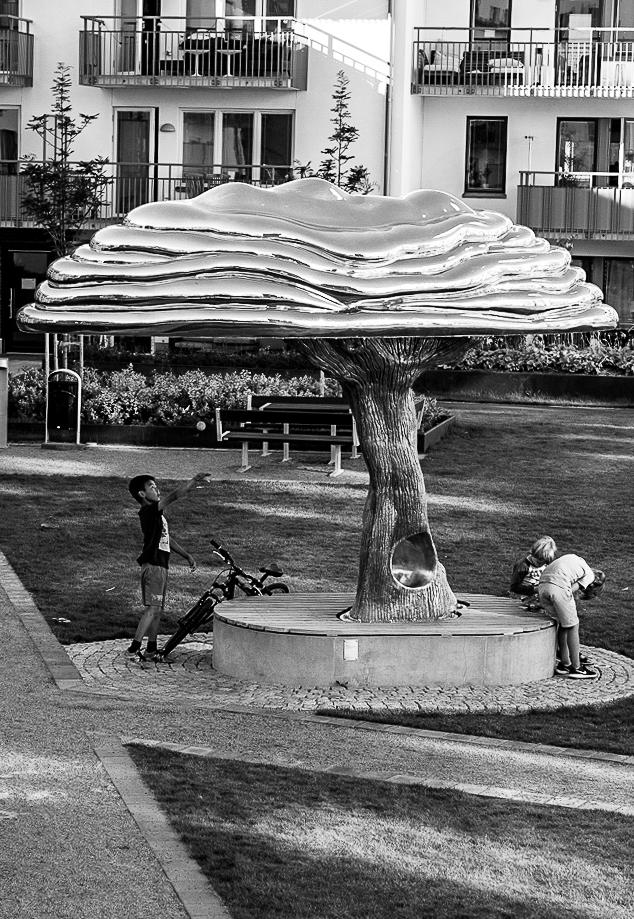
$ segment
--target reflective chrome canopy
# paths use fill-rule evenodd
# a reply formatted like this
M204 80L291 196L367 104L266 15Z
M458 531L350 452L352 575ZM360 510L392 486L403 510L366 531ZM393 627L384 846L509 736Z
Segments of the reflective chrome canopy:
M274 337L279 338L474 335L597 329L616 326L617 312L603 303L600 289L586 282L583 270L571 267L569 253L548 243L499 213L475 210L448 193L422 189L403 197L353 196L320 179L301 179L267 190L239 183L216 187L189 201L148 204L131 211L123 224L104 228L71 256L55 261L34 302L21 310L18 324L25 331L196 336Z

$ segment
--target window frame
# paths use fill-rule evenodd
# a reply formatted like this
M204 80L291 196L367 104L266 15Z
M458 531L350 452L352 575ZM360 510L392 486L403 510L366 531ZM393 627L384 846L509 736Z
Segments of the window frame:
M562 178L567 175L574 176L574 170L569 173L563 172L560 169L561 137L561 124L571 122L594 123L594 142L592 168L588 172L596 172L599 153L600 117L576 117L558 116L556 126L555 162L554 169L556 176L557 185L564 185L571 181ZM587 187L592 187L594 183L591 177Z
M464 182L463 197L496 198L506 198L507 192L508 136L508 116L485 116L467 115L466 120L466 134L464 168ZM469 184L469 165L471 157L471 125L477 122L496 122L503 126L504 132L503 164L501 172L503 180L502 187L489 188L473 187Z
M292 167L295 146L296 114L295 110L286 108L243 109L231 107L225 108L205 108L189 106L180 109L180 138L179 147L181 156L183 160L185 135L184 124L186 115L191 113L213 115L214 123L214 148L213 165L222 169L228 165L232 168L237 167L222 162L224 119L226 115L249 115L253 118L251 145L251 162L246 164L252 176L258 179L261 169L271 165L261 163L262 153L262 130L263 116L270 115L284 115L290 118L290 140L291 158L288 165Z

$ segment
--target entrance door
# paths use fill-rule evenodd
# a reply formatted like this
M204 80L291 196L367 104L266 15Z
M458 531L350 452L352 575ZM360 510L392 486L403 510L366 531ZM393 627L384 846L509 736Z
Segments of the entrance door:
M117 141L116 148L117 170L117 186L116 191L117 211L118 215L124 215L130 210L150 200L149 185L149 173L150 167L152 112L148 110L121 110L116 113L117 121Z
M135 73L139 72L143 75L156 75L158 67L160 52L159 43L161 0L120 0L119 11L118 71L122 73Z
M2 267L2 334L4 347L7 352L29 353L44 351L44 337L40 334L25 333L19 330L16 323L16 317L20 308L33 301L36 288L45 278L48 265L53 256L49 250L26 250L10 249L3 252Z

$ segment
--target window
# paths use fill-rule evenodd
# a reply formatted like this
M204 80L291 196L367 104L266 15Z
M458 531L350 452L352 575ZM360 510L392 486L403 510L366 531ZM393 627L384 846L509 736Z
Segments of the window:
M511 16L511 0L472 0L471 13L471 24L474 44L478 47L488 48L492 39L507 44L510 36ZM493 47L499 47L498 43Z
M18 128L19 110L16 108L0 109L0 175L15 175L17 171L18 149Z
M249 182L253 181L268 185L281 183L290 177L292 170L293 116L291 112L225 112L219 111L187 111L183 113L183 176L197 176L208 183L210 175Z
M214 127L215 117L213 112L185 112L183 118L183 174L187 174L211 171L214 163Z
M573 184L588 187L592 184L592 176L578 176L574 173L592 172L596 170L597 124L596 119L559 119L558 124L558 140L557 171L563 175L559 180L559 184Z
M249 168L253 161L253 113L224 113L223 118L222 141L222 167L233 178L249 180L252 174Z
M468 117L467 122L467 140L465 182L465 194L485 195L505 193L507 132L507 118L482 118Z
M473 0L472 15L472 24L473 28L489 29L510 28L511 22L511 0Z
M261 152L260 163L267 168L261 170L263 183L270 184L279 184L292 177L292 155L291 151L292 143L292 115L288 113L263 113L262 117L261 138Z

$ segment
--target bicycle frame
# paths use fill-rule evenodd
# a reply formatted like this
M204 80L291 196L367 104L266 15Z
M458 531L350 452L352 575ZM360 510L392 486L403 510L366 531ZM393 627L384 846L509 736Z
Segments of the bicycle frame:
M288 586L282 582L267 582L269 578L282 576L283 572L276 566L260 568L260 578L250 574L238 565L231 555L221 544L214 540L210 540L213 554L219 557L228 566L216 574L211 586L179 621L178 627L158 654L164 659L183 639L204 624L211 621L213 630L213 616L216 606L225 600L234 600L237 588L249 597L279 592L288 593Z

